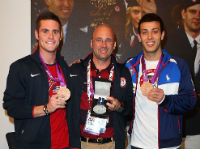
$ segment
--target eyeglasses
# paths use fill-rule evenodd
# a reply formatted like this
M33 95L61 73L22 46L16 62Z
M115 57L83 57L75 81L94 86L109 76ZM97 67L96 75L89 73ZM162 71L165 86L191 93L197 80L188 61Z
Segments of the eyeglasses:
M112 40L114 39L106 38L106 40L103 40L102 38L97 38L92 40L96 41L95 42L100 44L104 42L107 44L111 44L115 41Z

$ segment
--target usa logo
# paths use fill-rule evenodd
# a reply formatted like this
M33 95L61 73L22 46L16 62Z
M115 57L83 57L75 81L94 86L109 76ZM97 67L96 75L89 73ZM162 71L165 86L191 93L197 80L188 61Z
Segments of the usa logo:
M126 79L123 77L121 77L120 80L120 87L123 88L126 86Z
M120 7L119 6L115 6L115 8L114 8L116 12L120 12Z

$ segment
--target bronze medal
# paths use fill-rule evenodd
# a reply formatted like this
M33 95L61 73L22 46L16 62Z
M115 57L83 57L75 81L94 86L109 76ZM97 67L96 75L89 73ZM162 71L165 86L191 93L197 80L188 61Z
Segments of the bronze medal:
M147 81L145 83L144 81L142 85L141 86L141 91L144 96L147 96L150 90L154 88L153 87L152 84Z
M58 95L64 96L65 100L68 100L70 98L71 94L70 90L65 86L62 87L61 86L57 92Z

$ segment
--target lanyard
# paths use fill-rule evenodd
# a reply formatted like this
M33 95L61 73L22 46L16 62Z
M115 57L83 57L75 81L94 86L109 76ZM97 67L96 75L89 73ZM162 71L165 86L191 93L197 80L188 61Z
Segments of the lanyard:
M163 55L163 53L160 58L155 71L153 76L151 80L150 81L149 79L150 83L154 84L158 76L158 72L162 61ZM144 82L148 81L146 68L146 64L144 58L144 53L142 56L141 63L142 61L142 66L143 80Z
M87 90L89 105L92 98L93 100L94 96L94 90L92 77L91 64L91 60L89 60L87 68ZM112 67L110 71L109 78L108 80L111 81L113 81L114 77L114 66L112 63Z
M66 85L63 77L58 67L58 64L56 60L56 68L58 79L53 77L53 76L49 70L47 66L41 56L40 55L40 59L42 63L42 64L44 67L47 74L52 81L59 82L62 87Z

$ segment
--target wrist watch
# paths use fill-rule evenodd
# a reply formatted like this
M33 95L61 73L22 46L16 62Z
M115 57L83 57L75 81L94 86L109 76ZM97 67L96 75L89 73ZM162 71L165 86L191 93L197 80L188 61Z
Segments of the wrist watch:
M43 108L44 113L47 115L49 115L48 109L47 108L47 104L45 104Z

